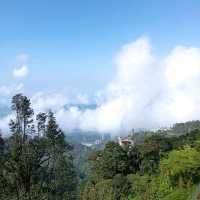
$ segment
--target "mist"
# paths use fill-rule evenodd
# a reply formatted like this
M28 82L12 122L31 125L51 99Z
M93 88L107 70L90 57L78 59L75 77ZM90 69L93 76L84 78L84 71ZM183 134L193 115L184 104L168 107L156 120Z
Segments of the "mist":
M82 111L75 107L68 110L60 109L56 114L60 125L66 130L78 129L85 131L109 132L113 134L118 134L122 132L126 132L133 128L136 129L148 129L164 127L172 125L173 123L199 119L200 103L199 93L200 83L200 49L188 46L176 46L166 55L162 58L158 58L153 49L148 38L141 37L135 41L124 45L117 55L115 60L116 66L116 72L107 87L100 91L96 94L98 101L98 107L94 110L88 110Z
M31 101L34 109L38 112L46 111L52 109L55 113L59 124L66 133L76 130L87 131L102 133L110 133L115 135L127 132L132 129L150 129L164 127L172 125L173 123L199 119L200 107L200 99L199 95L200 85L200 48L180 45L173 48L167 54L161 58L153 51L153 47L148 38L142 37L136 40L122 46L115 58L115 72L109 84L100 91L97 91L92 98L95 99L96 109L88 109L81 110L78 106L74 105L67 109L64 106L69 103L70 98L60 93L46 94L39 92L31 97ZM0 128L4 130L9 130L6 124L9 120L9 115L0 120ZM90 103L86 94L77 94L77 98L80 103ZM22 88L17 87L17 91Z

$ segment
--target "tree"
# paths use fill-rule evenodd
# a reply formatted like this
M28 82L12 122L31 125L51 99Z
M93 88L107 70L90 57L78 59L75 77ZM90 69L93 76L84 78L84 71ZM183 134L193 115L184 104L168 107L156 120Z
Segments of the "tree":
M46 129L47 144L47 148L49 160L48 162L49 164L47 168L47 189L49 198L56 199L64 199L62 198L72 199L74 198L76 186L76 177L75 172L73 166L73 161L70 152L72 149L71 145L68 144L65 140L63 132L60 130L56 122L56 120L53 113L50 111L48 115L47 130Z
M44 113L41 113L36 116L37 128L35 131L34 120L33 122L34 113L31 107L30 100L26 97L20 94L14 96L12 102L12 108L15 113L15 118L10 121L10 129L12 134L8 141L5 157L3 164L3 171L0 170L2 177L0 180L0 184L3 184L4 194L4 198L23 200L42 199L56 199L60 200L65 199L74 199L74 195L76 187L76 180L73 168L73 161L70 153L71 147L65 140L64 133L59 128L53 113L51 111L48 116ZM4 149L1 145L1 136L0 139L0 162L1 160L1 154Z
M152 174L157 172L158 167L160 159L168 152L172 149L172 145L170 139L163 136L164 135L159 135L155 134L145 139L144 143L139 146L139 150L141 155L141 162L140 169L143 174L146 173Z
M46 113L39 113L36 117L37 123L37 127L38 137L40 137L45 136L46 132L46 121L47 117Z
M20 134L22 138L22 140L23 144L26 140L28 136L29 131L32 131L33 120L32 118L34 114L33 110L30 106L31 104L29 99L21 94L18 94L14 96L12 100L12 105L11 107L14 112L15 110L16 115L16 119L15 120L11 120L10 127L11 130L13 134Z
M18 199L26 198L31 199L32 188L40 182L40 172L43 161L45 155L45 151L39 140L35 139L35 131L32 117L33 117L34 113L31 107L31 104L29 99L21 94L13 96L12 103L12 108L16 115L15 119L12 119L10 123L10 128L12 135L9 141L8 153L8 157L5 163L5 171L4 176L11 191L16 193Z
M191 147L187 145L183 149L179 150L174 150L169 153L168 158L163 159L160 164L160 169L162 173L163 174L170 177L172 181L172 183L181 187L185 185L189 186L200 181L200 160L199 153L196 149Z
M121 174L117 174L117 175L113 177L112 184L113 189L114 193L115 200L119 200L124 198L125 200L128 196L128 194L130 185L127 179L127 177Z
M95 185L91 184L92 183L87 183L82 194L80 198L82 200L116 200L115 197L115 193L113 188L113 184L111 179L106 179L108 180L103 180L99 182Z
M90 156L90 160L92 165L93 172L98 176L107 179L112 178L116 175L118 174L122 174L126 175L129 171L129 161L127 153L123 148L116 143L114 142L108 142L106 145L104 150L95 152L95 153Z
M4 172L5 156L5 143L3 137L2 139L2 134L0 129L0 197L4 195L2 194L6 192L6 188L5 184L6 184L4 176L3 177Z

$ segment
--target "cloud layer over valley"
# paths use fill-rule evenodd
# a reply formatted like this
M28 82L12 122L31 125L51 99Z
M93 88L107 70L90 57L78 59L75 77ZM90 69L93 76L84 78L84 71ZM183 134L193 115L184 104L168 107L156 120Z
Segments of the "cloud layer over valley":
M79 129L85 131L96 131L101 133L108 132L113 134L117 134L122 132L126 132L133 128L156 128L170 125L171 123L200 119L200 99L199 95L200 89L200 48L183 46L176 46L166 55L162 58L158 58L157 54L153 50L148 38L143 37L123 46L117 55L115 60L116 64L116 72L107 87L98 92L94 95L98 106L94 109L81 109L76 106L72 106L67 109L64 106L69 103L69 98L61 94L45 94L41 93L35 94L32 98L33 107L38 111L45 111L51 108L56 112L57 119L61 127L67 132L75 129ZM82 95L78 94L76 98L84 103L89 103L87 95ZM0 128L5 129L5 125L1 122L8 119L8 116L0 121ZM17 73L22 77L25 74L23 69Z

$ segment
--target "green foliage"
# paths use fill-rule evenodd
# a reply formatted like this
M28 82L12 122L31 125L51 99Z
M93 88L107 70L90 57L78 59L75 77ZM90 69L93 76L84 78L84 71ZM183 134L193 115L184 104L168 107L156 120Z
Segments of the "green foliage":
M33 120L33 116L34 112L31 108L30 100L26 97L20 94L14 96L12 102L12 108L15 113L15 119L12 119L10 123L11 136L5 143L0 136L0 162L1 166L0 171L0 199L22 200L43 199L54 200L75 199L76 185L77 184L73 164L73 160L70 152L72 148L65 140L64 134L59 128L56 122L56 119L51 111L47 116L45 113L41 113L36 117L37 121L37 131L35 128L35 124Z
M166 152L169 152L172 148L172 144L169 138L165 137L164 136L156 134L146 138L143 144L140 145L139 148L141 155L142 159L141 157L142 162L140 166L140 171L141 169L142 173L155 173L157 170L160 159L164 156Z
M77 176L79 180L79 181L83 181L87 179L90 173L90 167L88 161L88 159L90 154L93 150L92 148L85 146L81 144L74 143L73 146L72 154L75 168Z
M200 180L200 159L199 155L200 153L194 148L189 147L191 146L185 146L183 149L179 150L174 150L169 153L168 158L162 160L160 164L160 168L163 174L169 176L174 181L176 185L177 181L180 186L184 185L182 184L187 184L198 183Z
M2 138L0 132L0 199L5 200L73 200L77 199L84 200L183 200L196 199L200 192L200 138L199 121L182 124L177 124L170 130L164 131L160 130L155 133L149 132L145 132L133 135L139 142L134 146L121 147L117 142L108 142L103 149L95 150L76 144L74 150L72 145L66 142L64 134L57 123L53 112L45 113L40 113L35 117L29 99L21 94L19 94L13 97L12 104L12 109L15 114L15 118L11 120L10 125L11 136L7 139ZM77 182L77 174L79 178L79 185ZM92 151L91 156L87 155ZM74 167L74 162L76 165L76 170ZM79 190L77 194L77 184ZM36 117L36 121L32 120Z
M145 175L141 176L137 174L135 175L131 175L129 176L129 180L131 184L131 186L129 198L131 199L146 200L146 199L151 200L158 200L164 197L172 191L172 187L171 186L168 178L167 177L159 176L153 176Z
M115 198L114 190L113 189L112 184L112 180L111 180L107 179L109 180L104 180L99 182L95 185L91 184L87 184L84 191L83 190L83 195L81 195L81 200L114 200Z
M176 200L192 200L191 197L192 199L192 194L193 194L195 190L194 191L194 187L190 187L192 188L174 188L172 192L171 192L167 195L160 199L161 200L173 200L171 199Z
M178 136L187 134L196 130L200 130L200 121L198 120L194 121L190 121L185 123L178 123L174 124L170 131L168 132L171 134Z
M194 130L191 132L177 137L165 135L161 132L149 135L144 140L144 142L133 147L125 148L120 147L117 143L112 142L108 143L104 149L93 153L90 158L92 173L82 192L81 196L84 200L89 199L86 194L91 194L90 199L101 199L101 196L105 198L103 194L97 196L97 186L101 185L100 192L105 191L105 183L109 182L109 190L108 197L111 193L110 199L117 200L123 200L127 199L132 200L187 200L191 199L195 191L195 185L200 183L200 178L199 174L200 166L200 156L199 158L200 150L200 130ZM194 194L198 196L199 192L198 191Z
M108 142L106 145L104 150L95 152L95 153L91 155L90 159L94 173L99 177L107 179L112 178L117 174L127 174L129 170L129 160L126 151L120 146L117 143L113 142Z

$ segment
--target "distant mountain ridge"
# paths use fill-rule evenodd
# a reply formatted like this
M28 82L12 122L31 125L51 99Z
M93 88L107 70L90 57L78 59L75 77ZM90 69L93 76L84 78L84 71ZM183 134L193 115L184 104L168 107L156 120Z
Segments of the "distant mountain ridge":
M93 110L97 108L97 104L67 104L62 107L67 110L68 110L73 107L75 107L82 111L87 110ZM2 105L0 105L0 117L4 117L11 113L11 111L10 107Z
M100 146L106 142L106 141L111 140L111 134L109 133L103 133L92 132L86 131L84 132L80 130L75 130L68 133L67 134L67 139L73 142L75 142L81 144L85 146L92 147ZM177 136L181 135L186 134L196 129L200 130L200 121L198 120L193 120L195 121L190 121L182 123L175 123L173 126L166 128L154 130L138 131L135 132L135 138L139 138L140 139L135 139L140 141L141 136L155 133L159 133L159 132L164 134ZM89 110L94 110L99 106L96 104L65 104L64 109L68 110L71 108L75 107L82 111ZM0 118L2 118L10 114L11 112L11 108L8 108L10 107L4 105L4 106L0 105ZM124 135L128 135L128 132L127 134Z
M97 104L68 104L63 107L68 110L69 109L73 107L75 107L82 111L87 110L95 110L97 108Z

